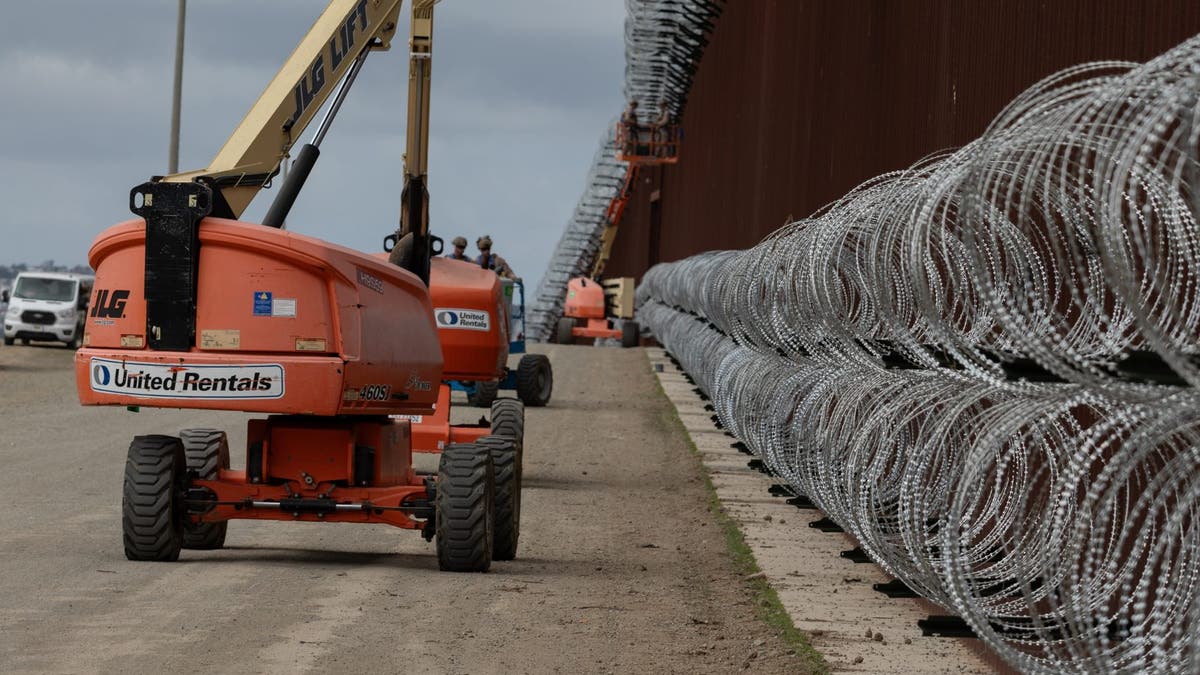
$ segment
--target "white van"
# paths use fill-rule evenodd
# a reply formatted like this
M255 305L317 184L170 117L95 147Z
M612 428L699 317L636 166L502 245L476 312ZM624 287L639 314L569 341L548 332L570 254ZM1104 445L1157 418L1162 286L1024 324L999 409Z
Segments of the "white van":
M58 341L77 349L82 345L84 325L94 277L74 274L32 271L18 274L11 291L7 310L4 315L4 345L12 345L18 338L26 344L30 341Z

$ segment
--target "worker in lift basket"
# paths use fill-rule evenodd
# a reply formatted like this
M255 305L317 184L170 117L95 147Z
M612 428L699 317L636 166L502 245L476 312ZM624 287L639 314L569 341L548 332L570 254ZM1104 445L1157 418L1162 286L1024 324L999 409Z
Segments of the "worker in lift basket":
M667 153L670 140L670 127L673 121L668 105L665 101L660 101L658 114L651 123L651 131L652 141L655 145L655 155L658 157L666 157L672 153Z
M452 241L453 249L455 250L445 256L449 258L462 261L471 261L471 259L465 252L467 245L467 240L461 236L457 236Z
M637 100L630 100L627 108L623 113L620 120L625 132L625 140L622 152L627 155L632 155L637 154L637 148L639 141L640 128L637 115L638 104Z
M503 278L510 279L516 279L518 278L503 258L495 254L491 253L492 241L489 235L485 235L477 239L477 247L481 253L476 259L476 263L485 269L490 269L494 271Z

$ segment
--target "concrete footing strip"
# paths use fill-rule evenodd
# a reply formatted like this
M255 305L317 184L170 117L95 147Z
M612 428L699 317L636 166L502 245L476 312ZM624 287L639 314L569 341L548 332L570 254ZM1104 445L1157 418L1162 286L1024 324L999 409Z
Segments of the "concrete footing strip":
M826 516L816 509L801 509L788 503L785 496L772 496L768 489L777 481L748 466L752 458L731 446L736 440L715 427L705 404L692 385L661 349L647 349L650 363L699 453L725 511L739 524L760 568L781 599L795 626L807 635L835 672L914 673L988 673L1007 670L974 639L923 636L917 620L946 612L921 599L891 598L873 589L873 584L890 582L891 578L873 563L856 563L840 555L858 545L845 533L827 533L808 526Z

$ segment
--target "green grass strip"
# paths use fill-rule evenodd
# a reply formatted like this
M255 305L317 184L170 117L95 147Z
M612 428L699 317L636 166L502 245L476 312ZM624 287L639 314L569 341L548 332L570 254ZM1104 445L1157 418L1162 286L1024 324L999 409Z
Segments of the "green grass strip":
M675 407L663 388L660 380L656 377L656 388L667 404L664 409L662 422L666 428L678 430L685 439L704 481L708 495L707 506L722 531L736 571L743 576L750 576L761 571L753 554L737 522L724 510L701 454L682 422ZM813 647L804 633L797 629L775 590L764 577L744 581L752 590L758 615L766 623L775 630L801 661L806 672L823 675L830 672L830 667L821 654Z

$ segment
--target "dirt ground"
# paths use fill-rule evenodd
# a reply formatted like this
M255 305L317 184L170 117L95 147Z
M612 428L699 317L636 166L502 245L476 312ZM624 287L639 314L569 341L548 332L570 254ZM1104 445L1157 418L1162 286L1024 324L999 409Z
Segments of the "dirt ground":
M707 470L723 508L740 529L759 566L794 623L822 655L832 672L934 674L1015 673L978 639L925 636L918 623L930 615L947 615L951 611L918 598L891 598L875 590L873 585L891 582L894 578L878 565L846 558L841 553L861 545L849 533L826 532L810 526L828 515L816 509L794 507L784 495L771 495L771 486L784 481L751 468L747 456L731 445L729 437L713 425L709 406L662 349L646 349L667 397L672 401Z
M178 410L83 408L75 400L71 352L57 347L0 347L0 466L5 467L0 527L0 672L415 672L419 673L798 672L802 664L757 616L753 598L734 568L716 522L706 509L706 492L695 460L673 423L668 402L659 394L642 350L547 346L557 378L550 407L528 410L522 531L517 561L496 563L486 576L439 573L433 547L413 532L381 526L234 521L224 551L184 551L178 563L133 563L123 558L120 527L121 480L126 448L133 434L172 433L184 427L215 426L230 430L236 469L244 459L244 414ZM454 416L461 421L477 419L480 411L462 406Z

